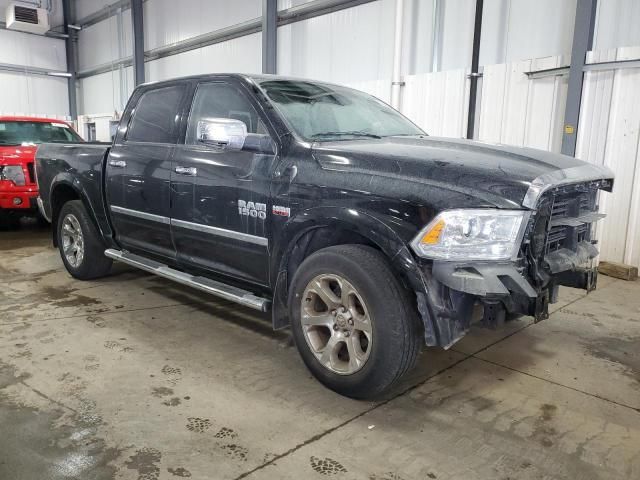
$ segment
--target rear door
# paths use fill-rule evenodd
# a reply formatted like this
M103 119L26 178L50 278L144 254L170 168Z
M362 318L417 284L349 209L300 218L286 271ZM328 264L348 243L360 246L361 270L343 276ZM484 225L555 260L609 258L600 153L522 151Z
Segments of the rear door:
M186 128L185 142L177 147L172 176L172 228L179 261L186 265L201 268L264 285L268 282L268 256L271 207L269 196L271 176L277 155L244 151L231 151L201 144L197 140L197 125L200 120L211 118L228 118L244 121L248 133L268 134L263 114L259 112L259 107L240 85L229 81L210 81L199 83L195 92Z
M125 248L168 258L175 258L175 249L171 238L170 215L170 190L171 166L187 95L188 83L180 82L139 90L132 100L135 105L128 118L122 119L126 127L119 130L114 145L109 154L106 167L107 199L115 229L117 241Z

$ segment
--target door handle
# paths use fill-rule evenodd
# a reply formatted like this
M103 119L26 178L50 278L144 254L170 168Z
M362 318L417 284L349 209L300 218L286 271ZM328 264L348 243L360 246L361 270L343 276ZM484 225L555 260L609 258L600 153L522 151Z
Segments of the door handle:
M110 160L109 163L109 165L113 167L122 168L126 167L126 161L120 160Z
M174 170L176 174L184 175L189 176L196 176L197 174L197 168L193 167L190 167L176 166Z

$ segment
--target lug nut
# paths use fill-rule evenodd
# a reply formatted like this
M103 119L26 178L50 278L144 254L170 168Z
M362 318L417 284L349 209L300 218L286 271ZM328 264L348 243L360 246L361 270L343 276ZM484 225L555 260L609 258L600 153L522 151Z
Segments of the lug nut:
M349 319L348 321L349 325L353 326L354 324L353 319Z
M345 331L344 333L345 337L349 337L350 336L350 332L349 331Z
M335 324L334 323L333 328L336 332L338 329L339 328L337 324Z

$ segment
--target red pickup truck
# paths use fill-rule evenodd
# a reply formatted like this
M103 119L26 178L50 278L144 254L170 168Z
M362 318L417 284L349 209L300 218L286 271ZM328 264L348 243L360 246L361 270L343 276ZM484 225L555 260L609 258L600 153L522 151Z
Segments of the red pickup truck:
M0 226L15 223L21 216L37 214L37 207L38 189L34 169L34 159L38 143L79 142L83 141L68 123L56 119L33 117L0 116Z

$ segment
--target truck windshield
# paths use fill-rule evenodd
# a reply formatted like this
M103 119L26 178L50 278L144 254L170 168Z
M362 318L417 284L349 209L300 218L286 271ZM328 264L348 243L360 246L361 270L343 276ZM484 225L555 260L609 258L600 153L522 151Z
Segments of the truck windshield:
M43 143L76 142L82 142L81 137L76 133L64 122L57 123L24 121L0 121L0 145L16 145L25 146Z
M423 131L394 109L372 96L349 88L310 82L291 80L265 80L260 82L260 86L291 128L301 137L308 141L317 141L350 140L361 137L380 138L389 136L408 135L426 135Z

